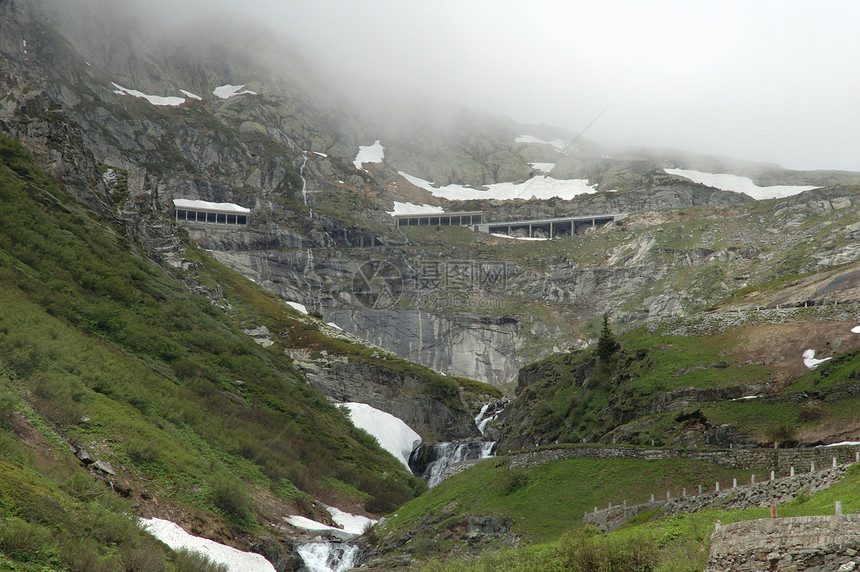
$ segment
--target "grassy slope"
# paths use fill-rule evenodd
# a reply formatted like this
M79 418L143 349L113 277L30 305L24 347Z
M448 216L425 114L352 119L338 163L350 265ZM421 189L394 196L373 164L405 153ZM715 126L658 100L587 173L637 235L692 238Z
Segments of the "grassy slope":
M627 569L634 557L641 570L699 572L705 568L714 520L719 520L724 524L738 521L769 518L769 508L754 508L743 510L708 510L697 513L672 515L651 521L643 521L652 515L644 514L630 521L621 529L606 535L597 535L586 527L579 529L569 529L559 540L524 546L518 549L487 553L468 564L457 558L432 562L423 569L428 572L446 570L465 572L491 570L530 571L571 570L609 571ZM779 517L833 514L834 501L841 500L845 513L860 513L860 465L853 465L842 480L829 488L813 495L800 495L791 502L779 507Z
M97 569L63 559L61 530L94 546L91 552L112 570L148 541L132 530L121 539L103 537L131 507L121 502L75 461L68 445L82 446L117 469L117 484L130 488L138 510L159 514L176 508L181 516L197 515L217 529L260 534L286 510L315 511L309 496L359 505L374 513L390 510L422 490L424 486L308 385L292 368L280 344L264 349L239 331L241 321L282 321L291 333L336 346L265 292L200 256L197 277L221 283L228 304L221 308L189 292L117 233L99 223L36 168L17 142L0 141L0 314L0 443L4 451L0 476L0 549L10 558L58 569ZM13 543L22 537L38 538L37 544L17 553ZM42 527L47 533L22 533L15 528ZM439 393L458 390L448 382ZM31 510L30 506L46 506L44 513ZM162 554L168 568L178 565ZM125 569L161 569L157 566Z

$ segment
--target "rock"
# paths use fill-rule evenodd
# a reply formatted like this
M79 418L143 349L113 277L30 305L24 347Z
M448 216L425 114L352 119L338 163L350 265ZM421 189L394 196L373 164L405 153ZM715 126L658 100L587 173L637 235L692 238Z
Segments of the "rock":
M95 462L90 466L95 469L109 475L115 476L116 474L115 470L109 463L105 461L100 460Z
M88 451L84 447L79 447L76 451L75 456L85 465L91 465L96 462L96 461Z
M477 538L489 536L500 536L505 534L511 530L511 522L504 518L496 516L470 516L467 523L467 536L470 538Z

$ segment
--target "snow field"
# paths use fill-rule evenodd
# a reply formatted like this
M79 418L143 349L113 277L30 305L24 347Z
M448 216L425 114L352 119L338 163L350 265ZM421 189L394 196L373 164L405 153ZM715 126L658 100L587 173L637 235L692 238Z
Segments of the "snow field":
M365 431L377 439L381 447L398 459L408 468L408 460L411 453L416 446L421 443L421 437L402 420L388 413L384 412L362 403L346 403L341 404L349 410L349 417L355 426Z
M694 182L722 190L746 194L757 200L761 200L786 197L795 195L805 191L818 188L814 186L806 186L786 185L762 187L755 184L750 178L729 174L713 174L695 170L675 169L664 169L665 173L686 178Z
M236 85L226 84L215 88L212 93L218 98L225 100L236 96L248 94L249 95L258 95L256 92L249 90L240 91L245 85Z
M373 145L365 146L359 146L359 151L353 163L356 169L362 169L365 163L381 163L384 158L384 148L381 144L380 140L376 140Z
M586 179L559 180L546 176L536 176L522 183L496 183L487 185L487 190L480 190L461 185L453 184L442 187L436 187L432 183L404 172L399 173L412 184L428 191L435 196L451 200L493 199L500 200L525 199L549 199L557 197L564 200L568 200L580 195L597 193L596 186L589 185Z
M230 572L275 572L274 566L260 554L246 552L206 539L189 534L178 525L166 520L155 518L151 519L141 519L141 527L173 550L178 551L183 549L206 556L213 562L226 565Z

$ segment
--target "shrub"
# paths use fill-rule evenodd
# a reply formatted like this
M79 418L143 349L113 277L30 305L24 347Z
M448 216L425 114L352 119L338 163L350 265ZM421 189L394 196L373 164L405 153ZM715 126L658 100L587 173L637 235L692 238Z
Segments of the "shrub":
M219 479L212 486L212 502L228 516L237 521L241 522L249 519L251 510L251 502L241 482L228 479Z
M501 489L504 494L510 494L526 486L532 481L527 471L520 469L506 469L501 471L499 476Z
M175 567L177 572L228 572L228 568L226 565L213 562L206 556L202 554L182 549L176 553L174 560Z

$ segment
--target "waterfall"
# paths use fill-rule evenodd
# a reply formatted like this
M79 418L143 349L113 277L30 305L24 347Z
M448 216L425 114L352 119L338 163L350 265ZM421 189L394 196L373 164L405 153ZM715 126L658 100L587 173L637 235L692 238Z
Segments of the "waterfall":
M452 466L467 461L478 460L491 457L494 441L469 441L460 443L445 442L434 444L429 460L420 472L420 476L425 479L430 487L434 487L442 481L447 470ZM410 466L420 467L413 451L413 456L410 460Z
M342 542L312 542L297 546L297 552L301 558L307 570L311 572L344 572L353 568L360 554L360 550L358 546Z
M487 404L483 405L479 413L474 420L477 427L481 434L484 434L487 424L495 420L502 413L503 409L497 409L489 415L486 415L491 404Z
M307 181L305 177L304 172L308 159L306 152L302 151L303 155L303 162L300 168L299 172L301 179L303 183L302 188L303 201L305 206L308 206L307 195Z

